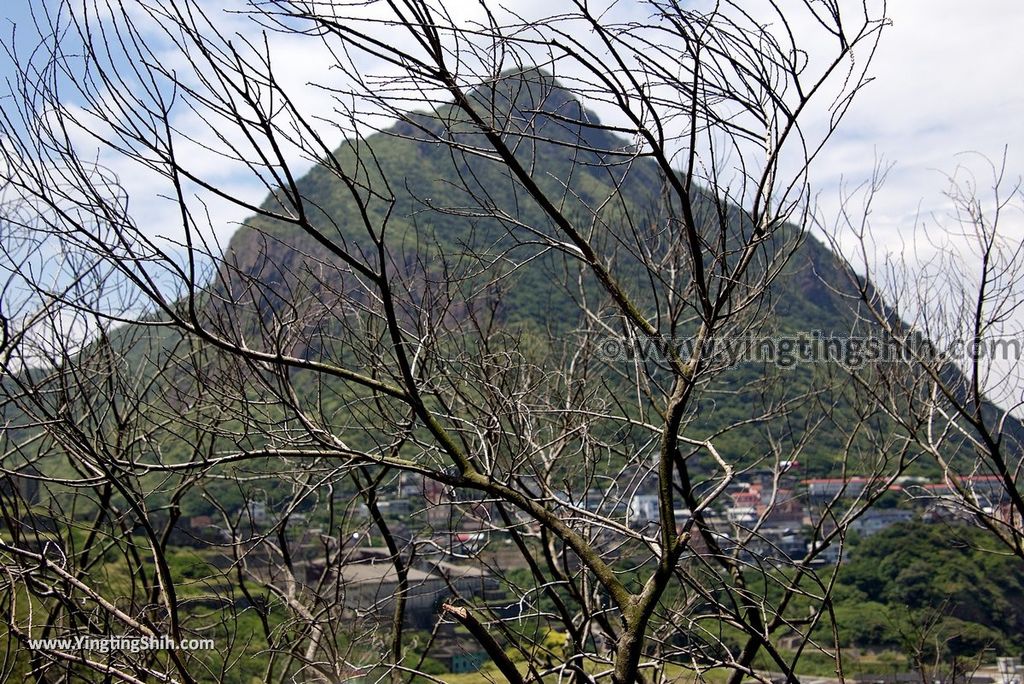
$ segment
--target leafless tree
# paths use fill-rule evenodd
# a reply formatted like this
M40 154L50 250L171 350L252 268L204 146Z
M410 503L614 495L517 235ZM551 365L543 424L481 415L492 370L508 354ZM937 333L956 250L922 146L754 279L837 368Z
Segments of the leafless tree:
M507 681L658 681L724 667L733 681L766 677L759 663L791 680L806 648L828 651L842 673L840 644L812 641L811 633L830 623L833 570L816 570L826 551L840 549L848 527L916 457L905 442L861 430L878 417L873 403L854 404L841 421L835 407L851 395L843 377L826 368L795 391L770 363L736 387L726 343L774 333L770 286L798 257L810 204L808 169L863 85L884 21L884 7L807 0L754 17L734 2L703 9L650 1L640 22L576 1L540 19L481 4L466 17L435 3L254 2L230 17L190 0L156 3L63 3L39 19L43 41L30 55L13 51L21 74L2 113L5 220L5 417L3 591L12 674L48 681L103 677L122 680L229 681L243 671L271 682L425 677L453 624L466 631ZM810 549L783 549L767 531L774 516L795 496L785 469L825 432L838 437L841 476L864 478L816 503ZM271 46L280 35L320 44L341 78L329 84L340 148L297 100ZM162 238L134 219L125 192L101 162L111 159L158 176L174 211L177 238ZM88 634L214 636L218 651L92 654L35 638ZM203 198L230 202L253 215L226 248L212 240ZM719 514L740 480L761 471L765 504L751 520L726 520ZM203 166L208 155L241 169L267 189L267 201L251 203ZM716 402L729 396L754 409L723 424L705 421ZM438 617L418 631L412 611L432 600ZM181 512L201 501L209 512L191 528ZM182 555L178 534L204 537L199 550ZM181 112L202 122L202 136L179 129ZM542 317L510 316L530 305L549 311ZM314 166L301 175L295 149ZM154 50L154 34L174 49Z
M912 493L931 502L940 514L976 522L993 533L1009 551L1024 559L1024 503L1018 482L1024 454L1018 416L1022 404L1020 367L1022 284L1024 280L1024 253L1019 236L1019 218L1022 207L1020 181L1005 177L1005 157L996 163L972 153L950 177L944 206L932 214L920 218L914 240L901 254L883 253L870 234L870 204L884 184L888 169L880 166L872 182L857 195L866 205L853 208L853 196L844 210L842 227L857 240L857 257L847 262L848 281L857 287L865 317L883 332L888 360L884 382L860 383L860 390L885 411L906 437L940 469L943 481L939 486L913 488Z

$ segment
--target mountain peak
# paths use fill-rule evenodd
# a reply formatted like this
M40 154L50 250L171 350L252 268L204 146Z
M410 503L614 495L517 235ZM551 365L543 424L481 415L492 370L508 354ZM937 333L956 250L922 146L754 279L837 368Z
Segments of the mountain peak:
M554 75L539 67L532 66L504 70L498 76L483 83L473 91L472 97L485 104L493 111L515 117L534 117L538 115L545 115L586 125L594 125L599 123L596 117L585 109L576 94L564 87Z

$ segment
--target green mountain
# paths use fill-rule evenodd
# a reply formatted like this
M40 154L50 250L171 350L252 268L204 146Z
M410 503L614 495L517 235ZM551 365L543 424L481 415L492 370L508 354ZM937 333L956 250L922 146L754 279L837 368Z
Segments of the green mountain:
M588 323L579 306L583 299L614 328L614 312L590 274L552 245L566 240L501 161L454 148L490 149L478 128L451 106L431 114L413 113L386 131L344 144L290 187L268 197L262 208L295 218L304 212L320 235L314 235L290 221L255 217L232 238L219 286L235 312L246 308L254 321L286 316L304 323L291 351L313 358L337 360L352 352L328 341L341 333L312 311L330 312L343 298L359 298L358 274L327 247L334 243L374 264L374 243L366 227L385 230L389 269L403 282L406 299L433 297L438 315L461 319L486 313L490 321L507 329L574 344L573 332ZM541 71L529 71L505 77L474 94L495 116L533 180L583 229L623 288L654 317L666 289L668 274L646 268L644 260L668 259L678 209L666 199L664 175L652 158L634 155L632 145L609 130L569 92ZM781 359L743 363L710 381L688 417L693 434L713 434L731 458L747 464L770 454L768 444L805 464L808 474L830 473L855 421L849 402L828 390L790 409L785 421L758 421L770 407L810 391L836 368L827 364L789 363L793 351L770 347L767 355L788 351ZM865 334L852 309L849 284L838 259L818 240L787 225L767 244L750 271L756 276L775 258L786 264L761 303L746 313L736 331L757 339L818 333L841 336ZM741 209L699 188L693 192L696 218L708 246L724 241L726 254L753 230ZM802 438L831 403L840 405L807 443ZM607 373L609 382L629 391L620 366ZM683 343L693 329L684 325L670 334Z
M622 329L614 309L590 272L568 255L564 236L501 161L494 159L478 127L449 106L432 113L412 113L390 128L360 141L348 140L299 179L268 197L261 207L281 218L253 217L233 236L223 264L200 302L200 316L226 339L243 339L247 347L347 367L390 382L397 372L376 301L359 264L377 264L377 240L383 235L385 260L401 305L395 313L412 338L441 330L433 365L419 369L424 376L475 377L493 364L499 382L523 382L522 374L559 372L580 346L616 342L619 358L605 363L597 351L585 385L562 386L554 381L534 381L538 393L593 392L611 411L635 411L632 350L614 335ZM214 346L158 325L119 327L87 353L99 371L106 365L105 344L130 367L114 393L98 382L93 395L72 393L56 373L39 395L54 415L66 410L75 424L69 443L116 444L125 459L151 459L154 442L164 460L196 459L195 454L285 443L302 433L281 403L281 378L222 354ZM666 199L664 174L651 158L640 155L547 74L531 71L507 76L472 95L491 109L533 180L584 232L621 286L654 320L671 280L679 209ZM884 426L885 420L853 401L842 371L835 364L796 362L778 346L768 350L781 360L745 361L706 379L686 416L686 435L712 438L724 457L741 466L798 459L805 477L836 473L857 424ZM735 338L777 340L802 335L863 335L840 259L813 237L785 225L754 260L752 281L772 262L784 264L764 298L736 317ZM360 392L340 378L298 368L286 378L302 401L357 449L387 443L390 437ZM703 241L730 249L753 230L743 211L706 189L696 188L692 204ZM597 438L611 452L629 453L639 440L617 421L596 422ZM116 433L129 422L113 408L97 415L96 402L122 403L121 411L151 405L131 436ZM874 467L877 450L866 444L846 466L853 473ZM216 484L217 498L231 511L243 500L238 487ZM472 396L464 397L466 425L486 425L494 416L474 410ZM186 514L213 512L198 489L188 496ZM684 344L694 328L685 321L667 335ZM649 380L656 385L662 377L656 360L648 362ZM483 330L495 331L491 349L480 349ZM43 450L61 455L70 449L45 440ZM15 408L3 407L11 426L20 424ZM265 474L279 466L269 460L252 468ZM1007 432L1024 435L1024 428L1011 419ZM644 264L660 261L668 265L659 271ZM213 420L218 434L204 434ZM444 390L459 393L458 382Z

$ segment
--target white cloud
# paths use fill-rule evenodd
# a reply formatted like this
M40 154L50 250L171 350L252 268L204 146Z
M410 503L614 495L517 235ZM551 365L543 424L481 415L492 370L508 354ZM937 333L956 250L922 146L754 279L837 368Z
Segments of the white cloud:
M854 104L837 138L815 169L820 187L833 189L841 178L858 183L869 176L877 155L895 164L876 208L881 220L874 228L896 234L912 220L920 203L925 210L942 201L943 173L953 173L962 152L976 151L998 160L1008 144L1008 177L1019 177L1024 171L1024 149L1014 149L1024 138L1024 93L1017 85L1019 65L1024 64L1024 45L1015 34L1024 23L1024 5L1010 0L993 0L983 3L964 3L951 0L903 0L889 5L893 24L883 39L871 70L875 78Z

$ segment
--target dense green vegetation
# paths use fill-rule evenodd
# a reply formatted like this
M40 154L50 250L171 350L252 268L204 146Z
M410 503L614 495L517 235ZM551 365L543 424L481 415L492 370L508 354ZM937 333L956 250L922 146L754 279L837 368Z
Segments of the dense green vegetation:
M850 556L841 569L834 600L842 641L863 648L894 650L912 656L916 653L925 661L938 657L976 656L989 649L999 654L1018 654L1024 647L1024 563L995 546L985 531L966 525L907 523L894 526L854 543Z

